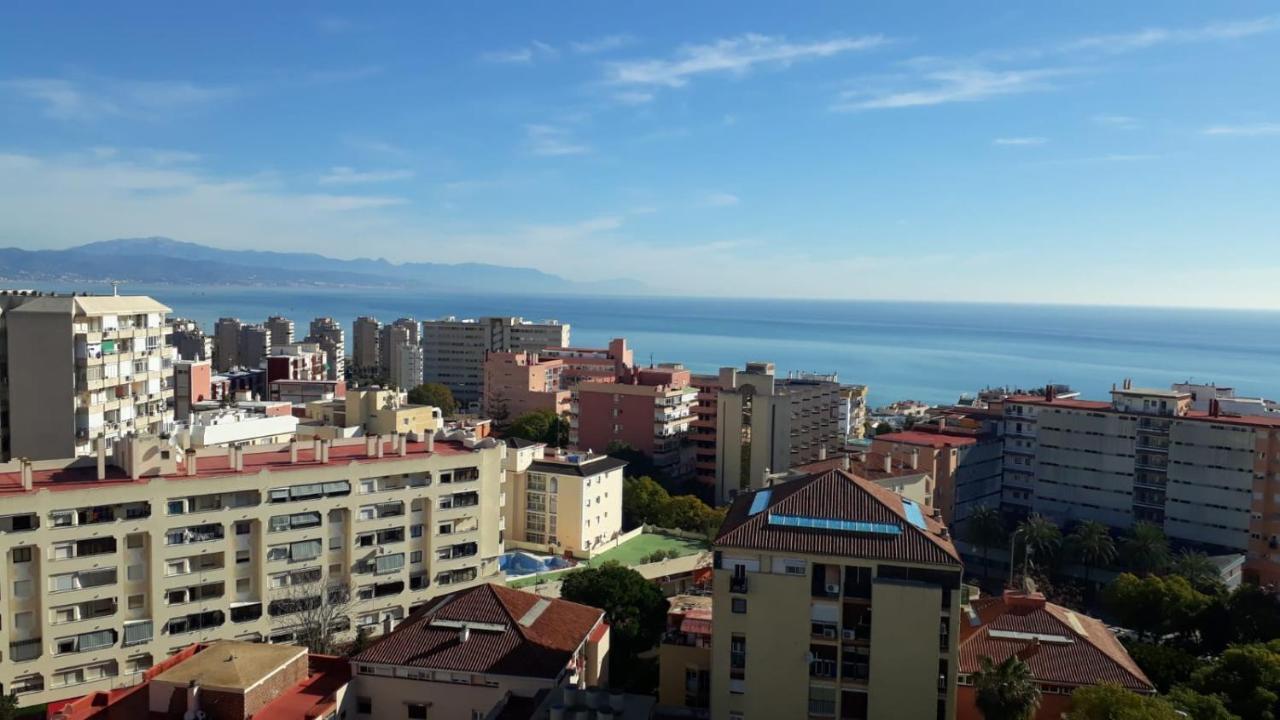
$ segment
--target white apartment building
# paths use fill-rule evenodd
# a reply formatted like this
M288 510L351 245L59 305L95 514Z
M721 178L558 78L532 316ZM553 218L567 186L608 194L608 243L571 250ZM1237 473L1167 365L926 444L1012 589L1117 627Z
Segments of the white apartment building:
M169 431L173 417L169 405L173 395L172 368L176 353L165 343L167 307L146 296L67 296L33 296L6 313L10 457L43 460L89 455L100 437L109 449L119 439L132 432L160 433Z
M221 639L290 642L297 624L294 602L323 596L332 586L352 587L356 599L348 611L350 624L379 633L436 595L504 577L500 574L502 445L492 441L471 444L396 436L179 452L156 437L123 441L116 465L57 462L24 464L16 471L0 473L0 578L0 683L26 706L133 684L142 671L181 647Z
M612 457L584 452L547 451L546 444L515 440L508 449L504 464L504 495L508 498L504 511L509 546L557 554L566 552L585 558L622 533L623 461Z
M390 349L390 366L388 370L388 379L393 386L406 390L414 388L422 384L424 371L423 350L419 344L404 343Z
M1246 553L1246 571L1266 583L1280 577L1280 418L1228 414L1214 403L1206 412L1193 409L1189 391L1136 388L1126 385L1113 391L1111 403L1046 396L1010 396L1002 401L1004 445L1002 507L1012 514L1040 513L1064 524L1093 519L1123 530L1141 520L1161 527L1172 541L1218 553Z
M483 396L485 355L489 352L536 352L549 347L568 347L570 338L570 326L551 319L537 324L519 317L484 317L477 319L448 318L422 321L421 339L424 355L424 382L443 384L451 389L455 398L463 407L474 406L478 408Z

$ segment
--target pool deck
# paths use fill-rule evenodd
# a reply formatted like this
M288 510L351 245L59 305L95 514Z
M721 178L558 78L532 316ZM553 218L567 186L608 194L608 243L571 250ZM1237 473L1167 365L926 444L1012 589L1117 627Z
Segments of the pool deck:
M551 581L568 572L572 572L585 567L596 566L604 562L615 561L632 568L643 565L645 558L659 550L676 550L681 557L697 554L706 550L710 546L705 541L683 538L657 533L644 533L575 567L550 572L519 576L507 583L512 588L525 588Z

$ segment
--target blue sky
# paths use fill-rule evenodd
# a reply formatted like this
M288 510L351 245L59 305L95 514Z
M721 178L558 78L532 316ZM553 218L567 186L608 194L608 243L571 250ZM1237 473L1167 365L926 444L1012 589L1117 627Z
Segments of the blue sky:
M0 9L0 244L48 249L119 236L160 235L225 247L312 250L336 256L531 266L572 277L635 277L662 291L686 294L1280 307L1280 11L1274 3L722 3L180 4L10 3Z

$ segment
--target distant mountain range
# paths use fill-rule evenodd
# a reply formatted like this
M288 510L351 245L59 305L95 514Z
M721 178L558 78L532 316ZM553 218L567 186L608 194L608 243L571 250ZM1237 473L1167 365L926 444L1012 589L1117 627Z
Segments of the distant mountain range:
M265 286L293 285L430 289L434 291L498 291L506 293L643 294L651 290L639 281L623 279L574 281L534 269L485 264L393 263L384 259L339 260L312 253L292 253L250 250L228 250L162 237L105 240L62 250L0 249L0 279L8 281L28 280L94 282L116 280L148 284L171 284Z

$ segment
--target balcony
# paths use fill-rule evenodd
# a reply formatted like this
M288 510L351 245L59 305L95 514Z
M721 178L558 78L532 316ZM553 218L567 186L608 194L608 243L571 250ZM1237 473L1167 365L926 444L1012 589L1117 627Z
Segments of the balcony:
M263 613L262 602L249 602L247 603L236 603L231 605L230 612L230 618L233 623L239 623L255 621L261 618Z
M730 592L735 593L744 594L748 592L749 583L748 578L745 574L741 575L735 575L730 578Z
M13 662L22 662L37 659L42 655L42 638L38 637L26 640L13 642L10 643L9 660Z

